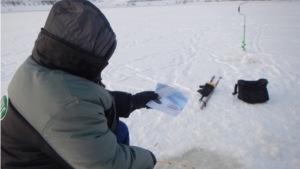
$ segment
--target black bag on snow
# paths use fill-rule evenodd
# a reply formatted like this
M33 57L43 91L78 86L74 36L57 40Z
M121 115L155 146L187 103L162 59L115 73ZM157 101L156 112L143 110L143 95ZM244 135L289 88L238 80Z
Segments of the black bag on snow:
M231 93L234 95L238 93L238 99L239 99L248 103L254 104L255 103L261 103L265 102L269 100L269 97L267 89L267 85L268 81L265 79L260 79L256 81L252 81L238 80L237 84L235 86L234 93ZM240 91L237 91L238 90Z
M211 83L213 82L208 82L204 85L200 85L199 87L201 88L196 92L199 92L203 97L207 97L213 90L215 88L215 84Z

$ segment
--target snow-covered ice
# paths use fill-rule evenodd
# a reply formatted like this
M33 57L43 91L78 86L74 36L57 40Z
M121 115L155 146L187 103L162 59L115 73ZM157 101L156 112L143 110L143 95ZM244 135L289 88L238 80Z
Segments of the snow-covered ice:
M182 112L176 117L170 116L158 111L145 109L136 111L127 119L121 119L129 126L132 145L143 147L152 151L159 160L169 161L193 166L198 169L232 169L236 168L251 169L295 169L300 168L300 95L300 2L250 2L241 6L241 12L246 15L246 51L242 51L243 30L244 20L243 16L238 13L238 7L241 2L199 3L182 5L115 8L102 8L117 36L118 46L108 66L103 73L103 81L109 90L118 90L134 93L146 90L155 90L156 83L161 83L187 90L192 93L187 104ZM40 29L44 24L49 11L1 13L1 95L5 94L9 82L17 68L31 53L36 38ZM268 88L270 99L267 103L253 105L242 102L232 95L235 83L240 79L249 80L257 80L264 77L269 81ZM199 103L200 94L196 92L201 85L210 80L213 75L222 78L207 106L204 110L200 110L201 103ZM175 169L180 167L158 164L155 169Z

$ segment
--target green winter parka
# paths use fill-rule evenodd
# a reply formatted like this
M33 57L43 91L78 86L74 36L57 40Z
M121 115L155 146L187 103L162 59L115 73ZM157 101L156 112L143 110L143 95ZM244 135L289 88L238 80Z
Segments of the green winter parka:
M49 145L57 153L60 158L70 166L70 168L83 169L87 168L92 169L148 169L153 168L153 160L150 151L138 147L122 145L117 143L115 134L109 129L105 115L105 111L109 109L113 103L113 99L105 88L81 77L76 76L60 70L52 70L44 67L36 63L30 56L16 72L8 88L8 94L10 102L21 115L42 137L45 145ZM50 151L44 153L51 158L54 153ZM8 120L10 117L9 112L3 121ZM21 124L15 124L15 128L22 128ZM16 131L18 133L7 133L7 135L14 134L21 134ZM2 146L8 145L3 141ZM6 147L8 152L10 151L9 147ZM5 163L5 159L2 159L2 163ZM44 169L41 163L40 169ZM5 134L5 130L2 130L3 134ZM16 152L15 156L20 155ZM14 151L9 154L13 155ZM14 161L11 160L12 166ZM29 139L32 136L28 135Z
M11 81L8 88L9 104L8 112L1 125L1 168L56 169L64 168L87 169L152 169L155 164L155 158L150 151L139 147L122 145L117 143L116 137L113 132L119 117L128 117L129 114L118 113L115 106L114 99L109 92L100 83L100 73L108 63L108 61L116 47L115 35L103 14L90 2L83 0L65 0L55 4L51 10L44 29L40 32L31 56L26 59L16 72Z

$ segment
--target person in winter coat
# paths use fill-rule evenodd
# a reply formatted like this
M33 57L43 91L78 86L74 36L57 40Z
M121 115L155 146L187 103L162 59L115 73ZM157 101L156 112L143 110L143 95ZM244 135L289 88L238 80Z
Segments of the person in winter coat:
M156 157L148 150L139 147L129 146L129 139L126 125L119 121L119 117L129 117L130 113L136 109L145 108L148 101L155 99L159 96L152 91L146 91L132 95L128 93L117 91L107 91L101 81L101 72L106 66L116 47L116 37L108 21L101 11L87 0L64 0L57 3L52 7L44 27L39 34L32 53L18 69L10 82L8 89L9 104L5 118L1 122L1 168L55 169L151 169L155 167Z

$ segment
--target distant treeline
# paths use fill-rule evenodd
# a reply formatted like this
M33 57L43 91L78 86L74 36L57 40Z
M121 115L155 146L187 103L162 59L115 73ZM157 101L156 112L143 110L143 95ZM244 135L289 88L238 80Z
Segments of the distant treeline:
M55 4L55 3L60 0L1 0L1 5L4 6L21 6L21 5L25 6L29 6L46 5L51 5Z
M30 6L47 5L52 5L61 0L1 0L1 5L4 6L21 6L21 5L26 6ZM101 2L104 0L92 0L90 1L97 2Z
M48 5L52 5L61 0L1 0L1 6L33 6ZM245 0L174 0L174 3L177 4L183 4L197 2L213 2L232 1L247 1ZM129 6L133 6L137 3L135 2L142 2L161 1L165 1L163 0L129 0L125 2ZM300 1L298 0L248 0L251 1ZM105 0L89 0L93 2L100 3L104 1ZM170 2L169 0L168 2Z

